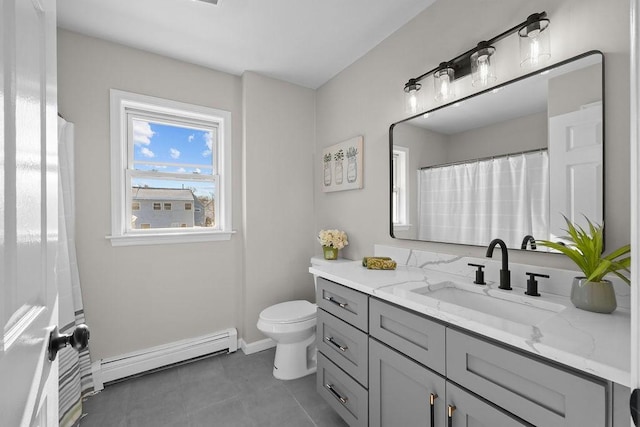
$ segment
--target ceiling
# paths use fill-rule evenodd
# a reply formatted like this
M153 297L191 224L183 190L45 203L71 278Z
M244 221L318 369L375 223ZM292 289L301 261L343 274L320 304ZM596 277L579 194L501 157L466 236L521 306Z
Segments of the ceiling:
M347 67L434 2L434 0L219 0L218 5L192 0L58 0L57 5L59 27L237 75L250 71L315 89Z

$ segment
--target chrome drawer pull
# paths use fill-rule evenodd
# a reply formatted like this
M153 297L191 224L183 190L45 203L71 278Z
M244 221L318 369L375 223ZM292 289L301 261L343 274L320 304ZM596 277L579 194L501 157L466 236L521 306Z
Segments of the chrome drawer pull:
M333 337L326 336L325 339L325 340L333 345L339 349L340 351L345 352L348 348L348 346L342 346L336 342L333 338Z
M328 296L325 296L324 299L332 303L341 307L341 308L345 308L349 305L347 303L343 303L339 302L332 297Z
M328 382L325 386L341 403L345 404L348 402L348 398L344 397L341 396L334 388L333 384L328 384Z

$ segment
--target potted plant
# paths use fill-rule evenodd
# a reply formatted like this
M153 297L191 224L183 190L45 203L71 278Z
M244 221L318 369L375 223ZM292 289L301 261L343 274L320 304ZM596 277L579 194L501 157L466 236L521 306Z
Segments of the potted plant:
M324 258L328 260L335 260L338 256L338 251L348 244L347 234L343 231L334 229L332 230L321 230L318 235L318 240L323 247Z
M630 285L630 280L624 273L628 274L631 261L629 254L631 249L629 245L625 245L604 256L603 251L603 225L593 224L587 217L588 231L571 223L568 219L564 217L567 224L567 230L568 236L564 237L569 243L554 242L546 240L539 240L538 243L558 251L569 257L579 268L585 276L574 278L571 291L571 301L577 308L600 313L610 313L615 310L617 305L612 283L604 278L607 274L614 274Z

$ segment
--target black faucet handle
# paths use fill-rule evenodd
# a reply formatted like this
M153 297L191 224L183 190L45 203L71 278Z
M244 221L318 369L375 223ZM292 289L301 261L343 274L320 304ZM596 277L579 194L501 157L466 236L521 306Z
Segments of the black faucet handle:
M484 273L483 269L485 265L470 263L467 264L470 266L475 267L477 268L475 278L474 284L482 285L486 285L486 283L484 279Z
M536 278L549 278L549 275L545 274L526 272L529 277L527 281L527 290L525 293L526 295L535 296L541 296L538 292L538 283Z

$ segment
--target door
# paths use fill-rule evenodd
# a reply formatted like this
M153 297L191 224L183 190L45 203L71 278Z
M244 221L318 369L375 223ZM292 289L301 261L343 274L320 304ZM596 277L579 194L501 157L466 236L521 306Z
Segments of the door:
M447 427L533 427L533 425L519 419L491 404L484 401L450 382L447 382L446 388L447 388L446 402L447 406Z
M566 235L566 224L560 214L564 215L575 224L588 228L585 216L593 223L603 224L603 156L602 133L602 103L594 103L572 112L549 118L550 228L550 240L557 240L557 237Z
M54 271L57 236L57 156L56 31L55 0L3 0L0 6L2 24L0 38L2 87L0 95L0 250L0 372L0 424L8 426L52 426L58 424L58 378L57 363L48 362L47 347L50 333L57 320L57 294Z
M370 338L369 353L369 425L373 427L397 426L410 427L443 427L445 423L445 379L405 356Z

